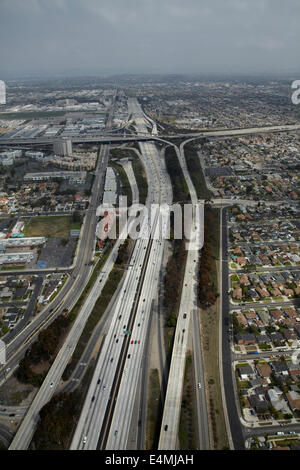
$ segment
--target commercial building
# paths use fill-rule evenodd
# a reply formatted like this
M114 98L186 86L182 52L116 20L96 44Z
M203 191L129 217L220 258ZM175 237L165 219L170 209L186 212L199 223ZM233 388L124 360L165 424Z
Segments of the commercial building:
M67 139L69 140L63 140L54 142L53 145L53 149L56 154L64 156L71 156L72 154L72 144L71 140Z
M71 182L79 184L84 184L86 179L86 171L56 171L52 172L44 172L32 173L28 173L24 176L24 180L27 181L41 181L54 179L58 178L68 180Z

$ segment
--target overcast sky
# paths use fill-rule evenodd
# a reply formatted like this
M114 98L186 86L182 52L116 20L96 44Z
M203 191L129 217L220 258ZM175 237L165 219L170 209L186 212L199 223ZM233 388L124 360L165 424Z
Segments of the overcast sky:
M300 72L300 0L0 0L0 73L4 75L18 73L62 73L76 71L87 74L96 73L103 75L114 73L251 73Z

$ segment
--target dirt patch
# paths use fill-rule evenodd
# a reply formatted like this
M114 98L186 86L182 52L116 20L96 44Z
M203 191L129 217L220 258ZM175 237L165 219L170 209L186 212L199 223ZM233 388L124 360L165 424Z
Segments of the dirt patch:
M16 406L22 404L28 403L32 395L34 395L37 389L29 384L24 384L20 382L12 375L0 389L0 401L1 405Z

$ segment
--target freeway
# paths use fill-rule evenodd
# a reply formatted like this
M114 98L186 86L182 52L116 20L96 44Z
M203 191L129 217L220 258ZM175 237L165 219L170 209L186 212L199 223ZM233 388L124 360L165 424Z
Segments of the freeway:
M197 284L199 264L199 251L189 244L187 255L181 298L177 320L173 349L163 415L158 448L162 450L169 450L178 448L178 433L181 407L182 395L186 357L186 352L190 321L199 331L199 326L197 314ZM210 447L210 441L208 429L208 418L206 402L205 387L200 385L204 383L203 361L200 340L200 336L195 332L193 345L195 346L194 355L198 357L195 362L196 372L196 376L199 380L200 386L196 395L198 423L199 448L207 451ZM180 148L174 147L188 187L193 205L202 212L202 221L204 216L203 209L204 205L199 203L196 192L188 171L184 154L184 149L185 141L180 146ZM200 230L204 228L199 227Z
M256 134L265 133L271 133L297 131L300 130L300 125L281 125L277 126L270 126L235 129L219 130L217 129L213 131L204 131L192 133L168 135L162 135L158 136L148 133L147 127L144 132L140 132L136 135L119 136L111 135L94 135L96 136L75 135L69 138L73 144L91 143L108 144L139 141L150 141L164 139L185 139L231 137ZM53 145L53 137L41 137L25 139L27 138L15 138L8 139L4 137L0 138L0 146L34 146Z
M9 450L20 449L26 449L29 445L33 436L36 424L38 420L40 410L51 398L59 384L63 373L72 355L90 314L108 278L115 261L122 240L120 237L115 244L103 268L95 282L78 315L64 343L54 361L45 379L33 401L12 442Z
M140 368L135 365L141 363L147 333L153 296L155 296L163 249L163 243L143 235L137 239L123 286L123 295L119 297L112 318L109 330L103 345L72 442L71 449L92 449L110 447L110 431L115 425L115 416L119 415L120 408L125 409L126 413L121 413L122 420L118 421L118 430L120 438L118 445L118 449L126 449L135 395L140 375ZM159 202L168 196L167 185L163 185L165 175L158 169L159 163L154 145L149 143L140 144L141 152L147 176L154 183L148 195L147 205L158 200ZM145 129L139 106L133 102L134 112L133 119L139 129ZM156 215L153 222L154 232L158 227L159 215ZM142 231L148 227L148 219L142 219ZM131 360L131 348L135 345L134 361ZM139 334L140 339L130 340L135 334ZM130 330L131 336L124 334L124 330ZM149 294L144 293L145 288ZM151 297L148 291L150 287ZM130 393L127 392L130 385Z

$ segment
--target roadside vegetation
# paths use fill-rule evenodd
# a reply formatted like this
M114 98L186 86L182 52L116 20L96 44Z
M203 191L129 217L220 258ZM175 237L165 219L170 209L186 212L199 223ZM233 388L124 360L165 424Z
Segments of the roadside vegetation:
M121 189L122 195L123 195L127 197L127 203L128 207L132 205L132 193L131 186L126 173L122 165L120 165L114 162L109 162L110 166L114 168L118 175L120 179L121 185Z
M40 410L39 419L35 433L33 437L34 450L68 450L69 445L70 435L76 422L76 417L80 408L80 394L77 390L68 394L64 392L53 396L51 400Z
M185 202L190 201L190 196L189 192L182 170L175 150L173 146L168 146L165 151L165 157L166 167L170 177L173 191L173 203L180 202Z
M198 154L199 149L198 148L199 144L192 142L188 142L184 147L184 152L187 165L189 173L196 191L198 199L202 199L209 200L212 196L212 192L207 188L204 175L201 166Z
M180 450L194 450L197 448L196 431L196 415L195 392L194 394L195 387L195 383L193 371L193 362L192 355L191 351L188 351L186 357L186 363L185 368L181 410L179 426L179 434Z
M220 233L219 216L220 218L219 210L213 209L209 206L205 206L205 241L208 249L203 248L202 253L200 267L200 283L207 278L210 287L206 292L199 287L199 291L201 306L199 313L199 317L201 328L201 341L203 356L205 367L205 387L209 418L209 424L212 448L216 450L228 449L228 441L224 416L221 389L219 370L219 324L220 302L217 292L218 280L219 252L219 239ZM203 251L205 252L203 263Z
M63 339L69 331L83 304L106 260L113 245L110 240L104 254L98 261L90 278L86 286L74 307L70 312L66 311L55 319L48 327L40 331L37 339L26 352L24 358L20 361L19 366L15 372L15 376L20 382L39 387L42 383L55 358Z
M204 214L204 245L201 251L201 261L199 265L199 278L198 291L199 301L202 307L208 307L214 304L219 295L218 293L217 266L216 262L218 258L219 244L219 211L216 209L212 209L211 206L205 205Z
M161 397L161 393L159 375L157 369L151 369L150 371L148 388L149 392L148 396L147 413L146 441L146 450L154 450L158 448L159 436L160 434L161 420L163 412L163 406Z
M70 318L69 318L64 315L60 315L45 329L40 331L38 338L26 352L24 357L20 362L15 374L16 378L23 383L31 384L36 387L39 387L42 383L52 362L57 354L58 345L71 322ZM40 371L36 371L37 367L42 365L40 364L44 364L44 370Z
M61 378L65 381L69 379L74 371L87 345L94 330L102 317L112 298L125 272L125 266L129 258L129 252L132 246L127 240L120 246L117 258L116 263L109 275L100 295L97 300L82 332L72 356L71 360L67 366Z

